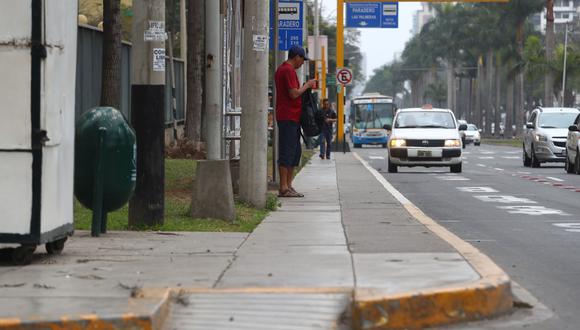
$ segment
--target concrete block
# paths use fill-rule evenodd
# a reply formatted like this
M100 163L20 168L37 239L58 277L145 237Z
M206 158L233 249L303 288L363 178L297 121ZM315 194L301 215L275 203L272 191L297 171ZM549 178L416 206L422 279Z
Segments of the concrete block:
M202 160L198 162L196 173L196 178L193 185L193 189L191 209L191 216L194 218L213 218L231 221L235 220L235 212L234 199L229 161L227 160Z

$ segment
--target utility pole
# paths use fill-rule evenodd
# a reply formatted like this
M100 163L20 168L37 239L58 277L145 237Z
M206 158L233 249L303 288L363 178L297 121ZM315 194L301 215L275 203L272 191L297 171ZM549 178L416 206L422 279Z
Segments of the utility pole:
M204 120L206 125L206 135L207 139L206 143L207 155L207 160L216 160L221 159L222 129L222 54L221 50L222 46L222 42L220 6L221 1L212 0L206 2L205 9L206 27L205 31L206 43L206 55L205 96Z
M165 115L164 111L165 79L165 0L134 0L132 61L131 112L131 120L137 136L137 175L135 192L129 204L129 226L145 225L149 226L163 224L164 214L164 129Z
M546 28L545 43L546 59L549 65L554 61L554 42L555 44L554 35L554 0L546 0ZM549 107L553 106L553 87L554 79L552 71L548 69L545 75L544 90L544 98L543 107Z
M245 24L243 42L242 86L241 90L242 100L240 160L240 199L259 208L264 208L266 204L267 178L267 124L268 94L268 64L269 2L261 0L246 0L244 8L244 20Z

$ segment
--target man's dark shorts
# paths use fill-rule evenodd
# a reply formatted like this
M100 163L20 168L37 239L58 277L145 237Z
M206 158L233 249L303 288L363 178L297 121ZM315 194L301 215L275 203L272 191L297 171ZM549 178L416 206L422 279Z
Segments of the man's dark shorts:
M277 121L279 137L279 150L278 165L286 167L295 167L299 165L301 156L300 133L300 127L299 123L292 121Z

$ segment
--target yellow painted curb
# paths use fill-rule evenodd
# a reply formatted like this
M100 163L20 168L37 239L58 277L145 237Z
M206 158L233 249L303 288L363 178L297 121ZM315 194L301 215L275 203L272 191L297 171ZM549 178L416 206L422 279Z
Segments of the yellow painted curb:
M358 330L379 329L420 329L425 327L442 325L465 321L476 320L500 315L511 311L513 304L513 297L511 289L511 281L508 275L490 259L476 248L441 226L425 214L398 191L381 175L356 153L353 152L354 157L360 161L363 165L405 208L408 212L433 233L448 243L461 254L481 277L478 281L464 285L397 294L391 294L377 290L363 290L355 289L353 305L353 318L354 328Z

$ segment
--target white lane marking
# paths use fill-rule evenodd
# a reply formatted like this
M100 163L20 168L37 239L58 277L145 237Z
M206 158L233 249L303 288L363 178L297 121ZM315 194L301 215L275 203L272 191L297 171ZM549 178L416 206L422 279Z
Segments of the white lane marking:
M504 171L504 169L498 168L494 168L495 170L500 171Z
M483 150L485 151L481 151L481 154L491 155L496 153L492 151L487 151Z
M484 167L486 167L486 165L482 164L477 164L477 166Z
M383 160L386 158L379 156L370 156L368 157L372 160Z
M530 204L536 204L536 202L526 198L522 198L509 195L479 195L474 197L484 202L493 202L509 204L517 203Z
M472 153L468 151L464 151L464 152L461 153L463 154L470 154Z
M459 190L463 192L472 193L494 193L498 192L498 191L490 187L455 187Z
M518 154L522 152L520 151L507 151L504 153L509 154Z
M521 159L521 157L517 156L503 156L500 158L507 159Z
M560 210L547 208L543 206L500 206L499 209L503 209L508 211L509 214L514 214L539 215L555 215L568 216L570 215Z
M482 157L478 157L478 159L494 159L494 157L492 156L480 156Z
M528 175L532 173L530 172L519 171L516 173L521 174L523 174Z
M564 182L564 180L554 177L547 177L548 179L559 182Z
M556 226L557 227L562 228L567 232L571 232L580 233L580 223L553 223L552 225Z
M435 178L445 181L468 181L471 179L459 176L453 176L447 175L445 176L439 176Z

